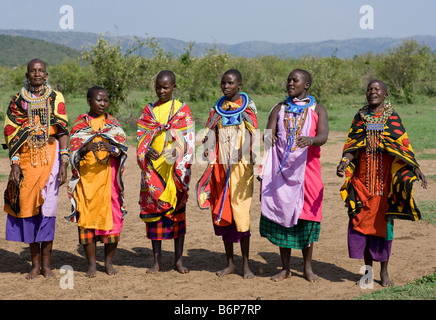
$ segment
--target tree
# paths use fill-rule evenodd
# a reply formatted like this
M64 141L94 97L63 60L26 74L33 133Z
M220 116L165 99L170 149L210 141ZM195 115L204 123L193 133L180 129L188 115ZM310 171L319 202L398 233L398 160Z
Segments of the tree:
M110 104L107 112L118 115L121 105L125 105L130 113L127 98L128 89L138 80L138 74L137 70L143 69L143 59L134 53L140 50L144 43L137 41L138 45L127 49L123 55L121 46L110 44L100 35L96 45L92 45L90 52L86 50L82 51L82 59L89 62L93 69L97 80L97 84L105 88L108 93Z
M411 103L419 91L419 85L428 69L429 63L434 60L429 47L421 45L416 40L405 40L401 45L389 50L381 57L377 66L377 75L388 85L390 94L394 97L401 103Z

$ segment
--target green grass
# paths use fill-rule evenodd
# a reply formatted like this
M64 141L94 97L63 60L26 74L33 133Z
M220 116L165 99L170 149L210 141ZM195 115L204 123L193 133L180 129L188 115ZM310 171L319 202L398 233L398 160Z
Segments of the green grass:
M427 275L413 281L403 286L395 286L378 290L368 294L363 294L353 299L356 300L436 300L436 273L432 273L434 274Z
M422 217L422 219L432 224L436 225L436 201L434 200L425 200L427 201L422 201L417 204L419 209L420 209Z
M432 138L436 135L436 128L433 124L436 105L434 98L422 98L417 104L407 105L399 105L392 103L401 117L408 132L409 138L416 153L418 161L422 159L436 159L436 154L427 151L430 149L436 149L436 139ZM347 132L355 114L365 101L364 95L336 95L323 104L327 108L330 130L335 131ZM130 142L134 143L136 132L136 121L145 105L157 98L148 90L142 90L136 89L129 92L128 99L131 111L129 115L125 108L121 108L119 116ZM250 96L255 103L258 110L258 125L261 130L265 129L270 110L276 103L284 99L286 92L267 95L254 94ZM199 101L187 102L191 109L196 125L196 131L203 129L215 101ZM78 115L89 110L86 101L86 97L70 96L65 96L67 110L71 127ZM0 95L0 130L3 131L4 121L4 114L11 98L16 93L18 89L2 88ZM0 154L1 157L7 154Z
M436 273L427 275L413 281L403 286L397 286L386 288L369 293L363 293L354 299L357 300L436 300ZM436 225L436 201L432 200L418 202L418 206L421 212L423 221Z

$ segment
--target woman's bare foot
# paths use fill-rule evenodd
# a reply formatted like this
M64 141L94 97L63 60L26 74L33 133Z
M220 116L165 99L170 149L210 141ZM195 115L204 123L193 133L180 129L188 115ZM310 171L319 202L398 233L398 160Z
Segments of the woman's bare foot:
M234 265L228 265L227 267L223 269L216 272L216 275L220 277L230 274L233 274L234 272Z
M86 274L86 277L91 278L96 277L96 264L92 263L91 262L88 266L88 270Z
M183 274L189 273L189 269L186 267L180 262L176 263L176 264L174 269L180 273Z
M319 280L319 279L320 278L311 271L307 271L309 272L305 272L304 271L303 276L307 281L311 282L315 282Z
M271 278L272 281L277 282L281 281L287 278L291 277L291 273L290 270L281 270L280 272L273 276Z
M245 268L244 266L243 279L250 279L254 278L254 273L250 270L248 266L246 266Z
M56 276L56 274L48 267L42 267L41 270L42 275L46 278L55 278Z
M109 275L114 275L118 273L118 271L114 268L112 263L111 262L107 262L105 265L105 272Z
M34 266L36 267L32 267L31 271L26 275L26 279L31 280L36 279L39 274L40 276L41 272L40 267L38 266Z
M151 274L157 273L157 272L162 270L162 268L159 263L155 263L152 267L147 270L146 273Z
M390 279L388 273L381 272L380 274L381 280L381 285L384 287L389 287L394 286L394 282L391 280Z

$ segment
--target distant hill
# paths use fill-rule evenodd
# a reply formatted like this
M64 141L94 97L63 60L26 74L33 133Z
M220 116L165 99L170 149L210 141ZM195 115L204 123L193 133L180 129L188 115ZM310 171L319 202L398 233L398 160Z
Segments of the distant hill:
M345 58L363 54L370 52L374 54L385 52L387 49L395 47L402 43L406 39L413 39L424 45L428 46L436 53L436 36L424 36L421 35L407 38L364 38L344 40L332 40L319 42L295 43L276 43L257 41L244 42L233 45L214 43L194 43L192 53L196 56L200 56L204 54L206 49L215 47L234 56L254 57L259 56L273 55L285 58L290 57L297 58L303 55L314 55L322 57L326 57L334 55L340 58ZM38 39L57 44L79 51L96 43L99 36L98 34L72 31L61 31L57 32L45 31L19 30L0 30L0 34ZM167 52L171 52L177 55L183 53L190 43L170 38L155 38L159 46ZM119 36L103 35L109 42L119 44L125 49L134 41L134 37L128 36ZM146 37L138 37L145 42ZM0 59L4 60L3 53Z
M42 40L28 38L17 36L13 36L0 34L0 65L15 66L25 63L33 58L37 57L47 62L48 64L53 65L57 64L68 58L75 58L80 55L80 51L66 46Z

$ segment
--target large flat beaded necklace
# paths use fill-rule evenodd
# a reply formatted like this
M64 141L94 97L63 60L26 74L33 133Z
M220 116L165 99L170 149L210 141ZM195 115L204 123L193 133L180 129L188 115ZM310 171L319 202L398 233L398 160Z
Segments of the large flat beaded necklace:
M366 179L366 186L371 196L378 195L383 195L383 179L384 175L383 170L383 161L382 150L379 148L384 137L384 127L386 122L393 112L393 107L389 104L385 104L382 113L378 116L374 114L374 112L369 109L369 106L365 106L360 110L360 114L364 122L366 129L367 144L366 147L367 166Z
M50 160L50 156L47 141L48 143L50 124L50 96L52 92L52 88L48 85L43 86L44 92L41 96L32 96L31 92L24 86L21 90L21 95L26 102L28 103L27 110L29 122L29 133L28 142L30 146L31 158L31 162L32 166L36 166L38 163L38 155L42 165L47 165Z
M222 96L216 103L214 107L217 113L221 115L222 117L222 125L225 126L237 125L241 123L242 121L242 114L245 110L248 105L250 100L247 94L243 92L239 93L239 94L242 100L242 104L241 107L233 110L224 110L222 107L223 103L226 99L226 97Z

